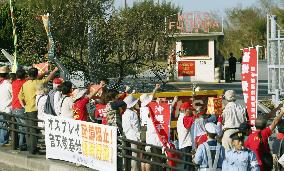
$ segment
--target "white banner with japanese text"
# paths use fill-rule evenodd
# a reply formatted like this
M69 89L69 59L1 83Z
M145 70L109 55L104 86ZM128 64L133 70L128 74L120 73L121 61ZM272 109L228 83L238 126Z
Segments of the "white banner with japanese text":
M117 131L116 127L75 120L62 118L54 116L49 115L45 115L45 134L46 154L46 158L53 159L57 159L83 165L96 170L104 171L117 170Z

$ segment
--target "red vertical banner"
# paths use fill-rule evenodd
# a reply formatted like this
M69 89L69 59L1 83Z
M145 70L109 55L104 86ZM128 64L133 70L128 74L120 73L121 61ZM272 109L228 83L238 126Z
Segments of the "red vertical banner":
M161 142L165 147L167 146L169 137L170 137L169 132L170 134L170 104L166 103L168 102L159 103L155 102L151 102L148 106L149 106L150 113L152 121L155 127L157 133Z
M251 125L255 125L255 120L257 116L257 109L258 89L258 52L256 48L246 48L243 50L242 67L242 87L244 99L250 122Z

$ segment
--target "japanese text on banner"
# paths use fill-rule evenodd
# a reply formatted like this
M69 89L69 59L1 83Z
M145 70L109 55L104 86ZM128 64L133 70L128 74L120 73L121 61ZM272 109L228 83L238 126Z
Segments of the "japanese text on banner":
M250 123L255 126L255 121L257 114L257 91L258 93L257 86L258 88L257 81L258 77L257 58L257 51L254 47L249 49L245 49L243 50L242 69L242 87L244 99L249 117Z
M114 127L86 122L69 119L65 119L48 115L46 115L45 120L45 125L46 157L49 158L63 160L84 165L85 166L98 170L116 170L117 142L116 128Z

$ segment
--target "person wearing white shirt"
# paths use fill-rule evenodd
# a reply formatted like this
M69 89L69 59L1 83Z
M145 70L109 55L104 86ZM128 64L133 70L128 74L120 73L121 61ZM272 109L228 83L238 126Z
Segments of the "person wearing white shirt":
M231 140L230 136L236 132L238 131L239 126L243 123L247 121L245 109L243 106L237 103L236 102L236 96L234 91L233 90L229 90L225 92L225 98L228 103L225 107L222 114L223 120L223 132L224 132L222 140L222 144L226 150L232 149L231 148Z
M57 115L57 117L60 113L60 103L59 103L62 96L61 92L59 90L59 86L63 83L63 79L59 78L55 78L53 81L53 89L48 93L48 97L49 97L48 103L50 103L50 109L45 111L48 113L46 114Z
M11 114L12 108L11 103L12 105L12 86L10 82L6 79L8 75L9 72L8 67L4 66L5 67L0 67L0 92L1 96L0 101L0 113L4 113ZM3 145L8 143L8 137L9 139L8 131L4 129L0 129L0 145ZM8 127L8 123L6 122L0 122L0 126L4 127ZM0 119L8 119L7 115L0 115Z
M152 93L150 94L143 94L140 96L141 106L140 110L140 114L142 129L143 131L143 126L145 127L144 129L146 132L146 136L145 134L146 139L146 143L149 144L161 147L163 145L162 144L158 136L153 122L150 116L150 112L148 106L148 105L153 99L157 90L159 90L160 86L159 84L156 84L154 89ZM144 171L156 170L160 170L162 169L158 166L154 166L154 168L151 168L151 165L147 163L141 163L141 170ZM145 148L146 152L149 152L157 154L160 154L163 153L155 148L151 148L150 146L146 146ZM157 157L144 155L143 158L151 160L155 162L161 162L161 159ZM144 131L140 132L143 133L143 132Z
M135 141L139 141L140 139L140 126L139 119L137 114L134 110L134 107L136 107L138 100L139 99L137 99L131 95L128 95L123 101L127 104L127 108L123 115L122 116L122 125L123 131L127 139L129 139ZM138 171L138 162L133 160L131 160L131 171ZM131 144L131 148L136 149L137 149L137 145L135 144ZM137 153L132 152L132 156L135 157L139 156L137 154Z
M59 102L59 106L60 112L59 116L62 117L66 118L73 119L74 114L73 113L72 107L74 102L71 96L72 90L72 83L69 81L65 81L64 83L63 81L61 88L60 86L60 90L62 94L62 96Z
M43 84L38 84L36 88L36 106L38 113L38 119L40 120L44 120L44 118L46 114L44 111L44 107L47 100L47 96L48 90ZM44 122L38 122L38 127L44 128ZM43 133L44 133L44 131L40 131Z
M57 116L61 115L60 114L60 101L62 97L62 93L60 91L56 91L54 95L54 110Z

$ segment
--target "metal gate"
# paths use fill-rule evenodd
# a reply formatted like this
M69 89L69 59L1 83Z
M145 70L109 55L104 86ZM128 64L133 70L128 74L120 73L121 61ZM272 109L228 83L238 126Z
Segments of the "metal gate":
M268 93L274 95L273 97L273 101L277 103L279 102L279 96L284 94L284 84L283 86L284 78L284 31L277 23L277 17L274 15L267 15L267 48L268 70Z

